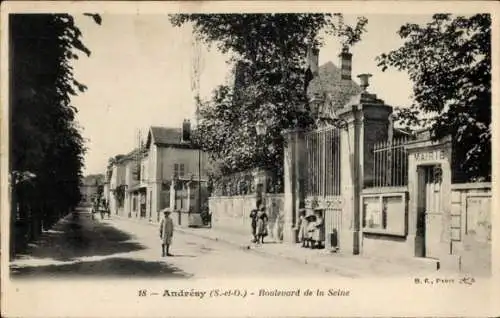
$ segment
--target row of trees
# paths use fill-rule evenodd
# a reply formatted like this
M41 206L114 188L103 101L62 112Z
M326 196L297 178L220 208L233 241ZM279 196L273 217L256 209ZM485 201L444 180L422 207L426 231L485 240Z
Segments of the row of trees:
M320 48L324 42L320 34L339 37L346 48L361 40L367 21L365 17L359 17L355 26L346 25L341 14L219 14L211 15L195 14L191 15L175 15L171 17L172 25L179 26L188 23L192 24L195 36L208 46L215 45L220 52L231 54L230 62L235 64L235 82L217 87L210 101L202 102L198 141L204 149L212 153L219 174L225 175L259 166L279 169L283 162L283 141L280 131L294 127L310 127L313 122L307 105L306 88L311 77L307 70L307 48ZM383 71L391 67L408 73L414 84L414 103L396 111L397 123L408 128L430 127L435 139L450 134L454 141L456 171L462 172L459 181L489 180L491 176L491 17L487 13L468 16L452 16L448 14L437 14L425 25L407 24L402 26L398 33L405 43L399 48L380 55L376 60ZM258 120L265 120L267 127L267 136L260 137L256 135L255 126Z
M78 50L90 56L90 52L81 41L81 32L75 25L73 17L66 14L43 14L23 15L9 15L10 63L11 68L10 93L11 135L10 151L11 203L11 251L15 252L27 242L37 237L43 228L47 229L80 202L80 184L82 176L83 158L85 150L84 140L75 120L77 110L71 103L71 96L86 90L86 86L76 80L73 75L71 60L78 59ZM89 14L99 25L101 21L98 15Z
M396 115L399 123L410 128L421 127L429 127L435 139L451 135L453 140L454 160L454 178L456 182L486 180L491 181L491 53L491 16L487 14L477 14L470 16L453 16L449 14L435 14L427 25L406 24L402 26L397 34L405 41L401 47L378 57L379 66L384 70L390 67L407 72L413 82L413 104L408 107L397 109Z

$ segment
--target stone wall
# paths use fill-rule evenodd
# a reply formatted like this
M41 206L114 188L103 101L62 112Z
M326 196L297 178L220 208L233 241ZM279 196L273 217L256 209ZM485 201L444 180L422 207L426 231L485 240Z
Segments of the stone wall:
M478 275L491 273L491 183L467 183L465 184L452 184L451 200L451 228L452 254L460 256L461 271L468 272Z
M212 214L212 226L217 229L232 232L251 235L251 223L250 214L251 210L255 208L256 202L255 195L241 195L239 196L214 196L209 198L209 208ZM283 207L284 199L282 194L264 194L264 201L269 219L268 225L270 238L281 241L283 238L283 223L284 211Z

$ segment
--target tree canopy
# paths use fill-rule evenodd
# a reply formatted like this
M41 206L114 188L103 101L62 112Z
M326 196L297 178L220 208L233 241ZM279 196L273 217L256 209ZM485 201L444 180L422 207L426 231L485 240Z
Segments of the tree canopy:
M179 26L189 23L193 25L193 31L197 39L210 47L214 46L221 52L230 55L229 61L234 67L234 83L227 83L218 87L210 100L201 103L200 112L201 118L195 138L220 166L221 174L227 174L260 166L280 169L283 162L283 140L281 133L285 128L306 127L313 123L306 106L307 102L306 89L309 78L306 74L308 49L322 47L325 36L334 36L339 38L346 47L359 41L368 20L360 16L355 26L346 25L341 14L192 14L173 15L171 19L172 25ZM267 129L266 136L257 136L255 126L258 121L264 121Z
M397 34L406 41L401 47L378 57L379 65L385 71L389 66L407 72L413 82L414 103L410 107L398 109L397 118L401 124L408 126L430 126L433 137L437 139L451 134L453 140L454 162L458 164L456 171L464 173L458 179L470 180L491 179L491 17L487 14L478 14L471 16L452 16L448 14L435 14L427 25L407 24L402 26Z
M10 86L11 128L10 159L11 182L13 191L12 210L12 219L31 220L35 222L33 228L35 232L40 230L42 222L45 227L50 227L61 215L66 213L80 201L79 187L81 180L85 145L75 118L77 110L71 103L71 97L88 89L74 78L71 61L79 58L78 51L90 56L90 51L81 41L82 34L75 24L73 17L67 14L14 14L9 16L11 77ZM97 23L101 22L99 15L89 14ZM30 174L30 179L20 179L16 176Z

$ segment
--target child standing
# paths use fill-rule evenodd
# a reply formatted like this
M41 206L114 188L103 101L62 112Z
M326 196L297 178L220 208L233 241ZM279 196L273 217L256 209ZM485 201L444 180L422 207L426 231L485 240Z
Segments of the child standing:
M257 225L256 223L257 229L257 243L259 243L263 244L264 242L264 237L268 236L267 230L267 226L268 218L266 213L265 212L265 208L262 206L257 215Z
M172 219L170 217L170 210L168 209L164 209L163 212L164 216L161 221L160 226L160 234L162 249L162 257L167 256L173 256L173 255L169 253L169 249L172 242L174 227Z

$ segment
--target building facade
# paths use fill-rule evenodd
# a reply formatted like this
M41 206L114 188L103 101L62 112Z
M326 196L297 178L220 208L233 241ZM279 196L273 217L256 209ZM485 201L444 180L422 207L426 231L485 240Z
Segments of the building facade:
M170 206L173 210L197 213L201 204L196 203L207 198L206 189L207 173L208 155L194 146L191 140L191 128L189 120L185 120L181 128L158 127L156 126L150 127L145 144L141 147L132 151L113 164L110 185L110 196L112 204L112 211L119 215L146 220L152 222L159 222L161 217L159 211ZM199 190L198 184L203 184ZM119 200L122 195L124 200Z
M369 74L360 74L361 84L357 88L351 84L349 53L341 55L341 68L338 73L334 65L328 67L336 72L323 73L316 67L311 68L320 76L312 79L309 92L311 110L318 121L314 130L291 130L282 132L286 140L284 152L284 190L282 210L278 211L283 233L278 233L284 242L293 243L297 241L297 224L300 209L305 209L309 214L318 213L324 217L325 247L340 253L382 257L390 259L422 259L436 267L472 272L479 266L485 267L485 273L491 272L491 183L454 183L454 161L451 139L433 140L427 130L407 132L395 128L392 119L393 108L367 90ZM230 227L248 231L248 212L255 203L255 196L241 205L241 198L227 197L210 197L210 207L214 216L214 228Z
M185 120L181 129L162 127L151 127L148 134L145 146L147 156L143 161L141 165L145 177L143 184L147 189L146 204L147 218L154 222L158 222L162 216L158 212L165 208L169 207L175 210L181 210L197 212L198 208L197 203L189 207L182 204L186 200L179 199L178 205L175 198L171 198L172 194L180 194L183 192L175 188L181 186L181 188L191 186L198 183L206 182L207 178L207 173L208 157L206 153L196 148L191 141L191 128L189 120ZM190 194L192 201L198 200L196 191Z
M99 189L101 188L103 189L103 193L101 193L104 197L104 189L106 184L104 175L99 174L97 175L91 175L84 177L82 181L80 186L81 200L81 204L86 206L92 204L93 200L100 194Z
M123 194L125 187L125 167L126 157L122 157L114 162L110 167L109 190L109 194L107 195L109 198L109 208L112 214L119 215L123 215L125 211L124 208L124 203Z

